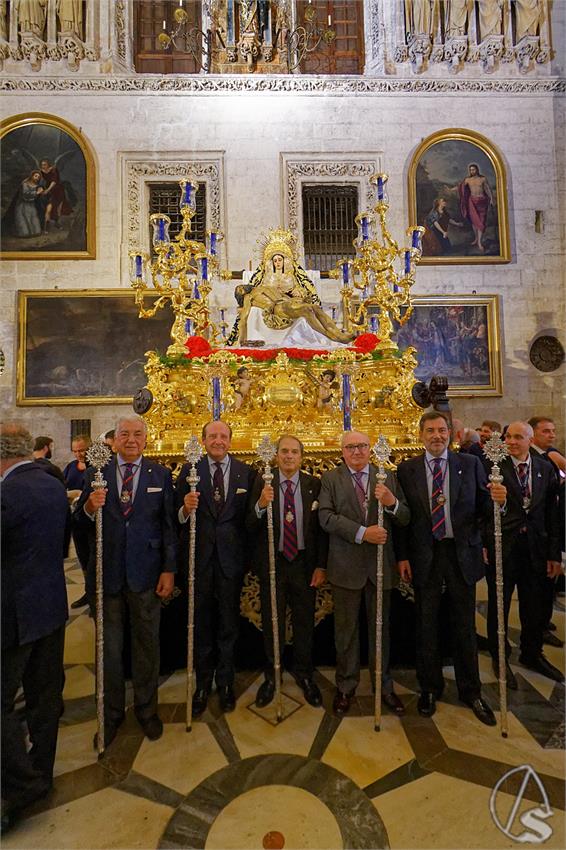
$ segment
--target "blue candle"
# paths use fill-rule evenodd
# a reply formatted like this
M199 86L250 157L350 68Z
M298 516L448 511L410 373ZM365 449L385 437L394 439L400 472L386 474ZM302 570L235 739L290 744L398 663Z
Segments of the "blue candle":
M143 274L143 260L141 255L137 254L135 257L135 274L137 278L141 278Z
M202 257L204 258L201 258L201 274L202 280L208 280L208 260L206 257Z
M164 219L159 219L158 224L158 237L161 242L165 241L165 223Z
M370 328L372 333L375 333L377 330L377 317L373 314L370 319Z
M350 374L343 374L342 379L342 401L343 423L344 432L351 430L351 391Z
M410 250L406 250L404 256L404 270L406 275L411 273L411 252Z
M185 329L188 336L191 336L192 332L192 323L190 319L187 319L185 323Z
M190 206L191 204L192 186L193 185L189 182L184 185L183 202L185 205Z
M234 0L227 0L227 44L233 44L235 39L234 24Z
M217 251L217 235L215 232L211 232L210 235L210 252L212 256L215 256Z
M363 241L367 241L369 238L369 223L367 218L363 216L362 221L362 237Z
M193 296L195 300L200 300L201 297L200 292L198 285L198 283L195 279L194 286L194 296Z
M342 264L342 270L343 284L346 285L349 283L349 264L346 262Z
M393 292L396 293L399 291L399 288L397 284L393 284Z
M383 178L380 176L378 176L377 183L377 196L379 201L382 201L384 198L384 189Z
M220 381L220 377L212 377L212 390L213 394L212 407L213 420L216 421L221 418L221 402Z
M420 249L420 244L421 236L420 231L416 228L414 228L412 234L412 246L413 248Z

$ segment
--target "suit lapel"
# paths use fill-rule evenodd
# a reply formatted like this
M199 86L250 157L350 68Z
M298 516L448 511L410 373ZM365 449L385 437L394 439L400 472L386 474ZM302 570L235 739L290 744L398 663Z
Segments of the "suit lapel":
M312 483L308 476L301 472L299 473L299 480L301 495L303 510L303 536L306 542L311 516L312 504L314 500L313 495Z
M109 499L109 506L121 516L122 514L120 500L120 495L117 484L118 470L118 459L116 454L114 457L104 470L104 478L106 479ZM120 474L120 481L121 479L121 472Z
M367 494L368 502L368 514L366 522L367 526L377 524L378 514L378 504L375 498L374 493L377 480L377 469L373 464L369 464L369 481Z
M144 496L150 483L151 473L150 475L151 464L143 456L141 459L141 465L139 479L135 497L133 501L133 510L135 510L137 505L139 511L143 506L144 500Z
M207 506L212 516L216 516L216 512L213 499L210 471L208 456L206 455L197 463L197 470L199 478L198 490L203 496Z
M281 493L280 488L280 478L279 471L276 467L273 472L274 475L272 483L274 490L273 513L274 535L277 547L279 543L280 529L280 497Z
M544 490L543 486L544 479L542 470L536 458L532 456L531 461L531 510L542 496ZM547 463L547 461L541 461L541 463Z
M453 514L459 494L462 480L462 472L460 463L457 455L452 452L448 452L449 484L451 517Z
M505 483L512 498L518 505L522 507L523 501L521 490L513 462L510 458L505 458L501 467L504 472L507 472L506 481Z
M426 473L426 457L424 454L418 458L417 457L413 466L413 471L415 482L415 488L422 502L428 516L431 517L430 501L429 497Z
M230 462L227 493L225 495L225 502L223 510L221 511L221 515L229 511L233 503L234 497L241 481L241 472L237 464L232 456L230 456Z

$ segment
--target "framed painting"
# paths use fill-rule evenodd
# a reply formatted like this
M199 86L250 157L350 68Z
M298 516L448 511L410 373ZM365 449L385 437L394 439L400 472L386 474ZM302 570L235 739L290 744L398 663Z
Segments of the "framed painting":
M413 345L416 350L418 363L416 375L419 380L428 382L433 375L442 375L447 377L449 384L448 396L502 396L502 378L498 295L466 296L413 296L413 311L408 321L397 330L397 344L401 350Z
M88 143L80 131L64 120L44 113L30 113L5 119L0 125L2 153L0 168L2 235L0 249L2 259L93 259L96 254L96 198L94 157Z
M424 226L422 265L510 263L510 254L506 173L501 155L489 140L477 133L463 129L447 129L431 135L420 144L410 163L408 177L409 216L411 225Z
M133 293L126 290L64 290L41 292L36 290L18 292L19 329L17 377L17 405L130 403L136 391L146 383L144 370L145 354L148 350L166 351L169 344L173 315L170 308L161 309L152 319L139 319Z

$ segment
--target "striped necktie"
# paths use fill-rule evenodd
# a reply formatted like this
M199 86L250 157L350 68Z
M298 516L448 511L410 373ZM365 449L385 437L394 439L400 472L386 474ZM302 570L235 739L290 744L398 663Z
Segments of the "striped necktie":
M288 479L285 481L286 489L284 493L283 516L284 521L283 540L283 556L290 562L294 560L298 553L298 545L297 528L293 485L292 480Z
M432 517L432 529L433 537L437 540L442 540L446 534L443 486L443 477L441 462L440 458L435 458L433 462L432 501L431 509Z
M122 485L120 499L121 511L124 517L128 517L133 508L133 495L134 465L129 462L122 465Z

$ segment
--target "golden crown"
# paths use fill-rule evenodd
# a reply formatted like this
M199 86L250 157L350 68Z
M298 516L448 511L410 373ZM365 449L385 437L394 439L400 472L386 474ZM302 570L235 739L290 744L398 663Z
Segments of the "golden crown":
M259 242L263 247L263 263L267 262L275 255L279 254L294 261L296 260L296 236L289 230L281 228L271 228L266 238Z

